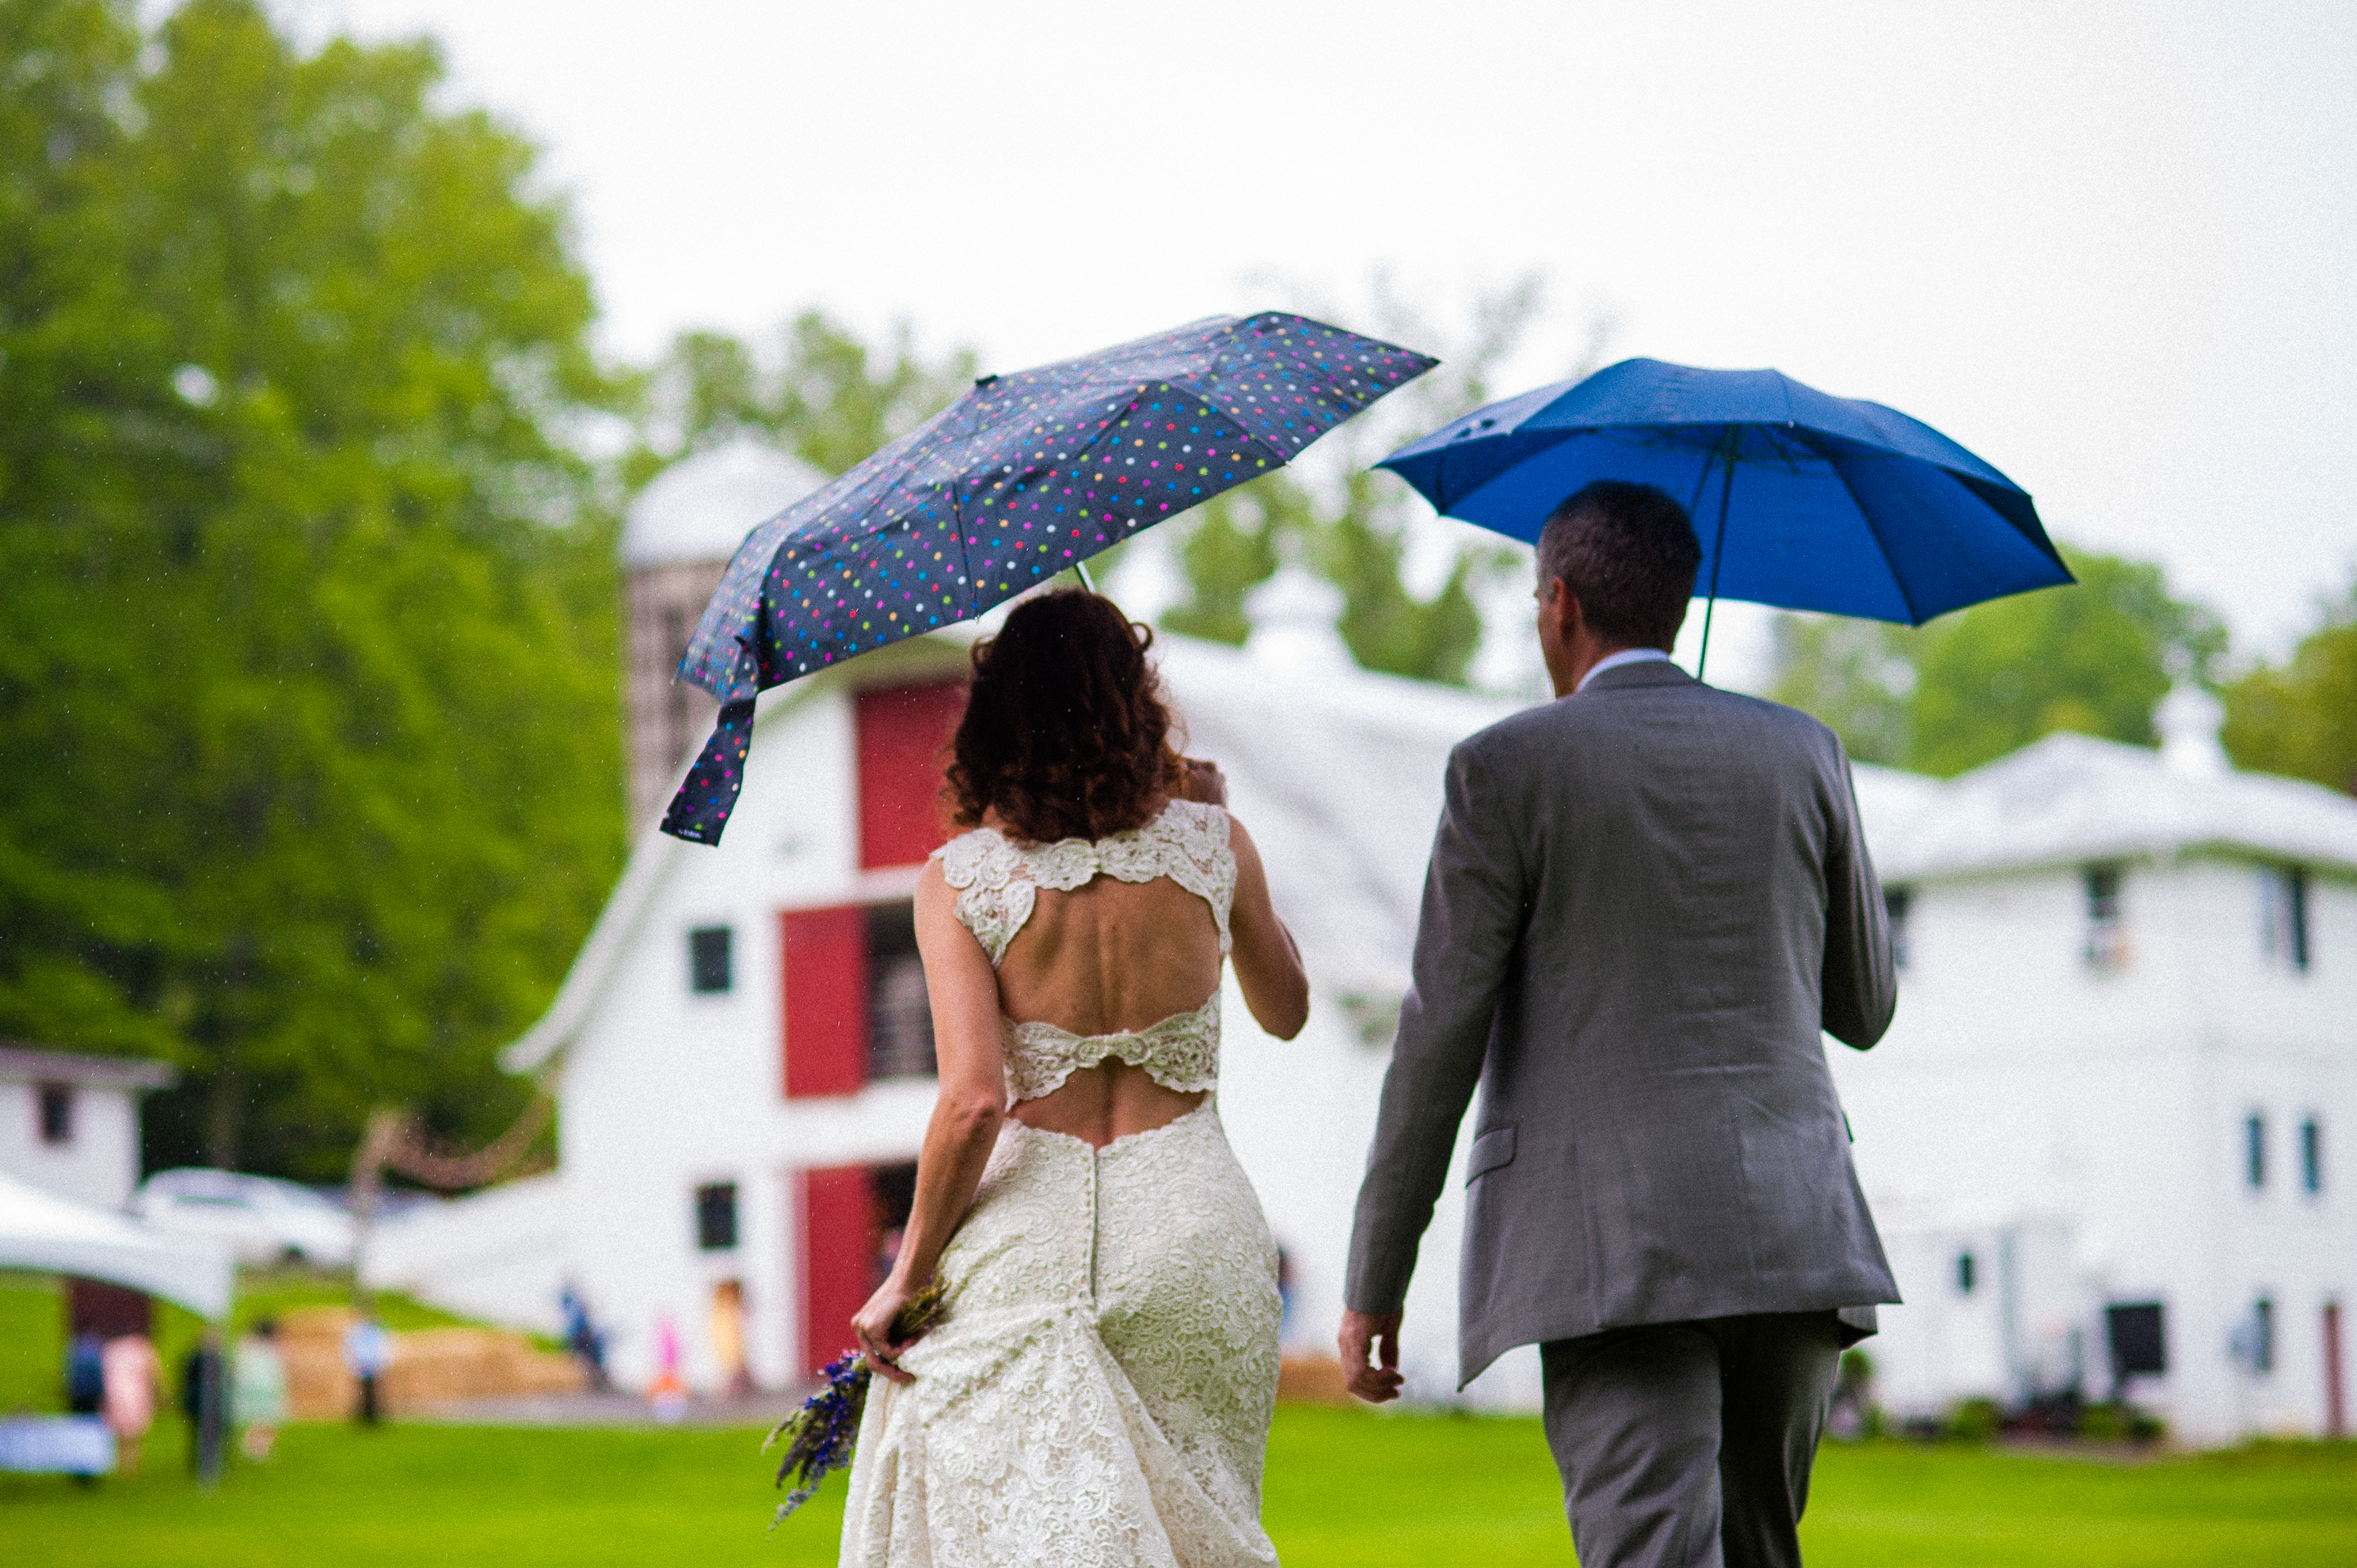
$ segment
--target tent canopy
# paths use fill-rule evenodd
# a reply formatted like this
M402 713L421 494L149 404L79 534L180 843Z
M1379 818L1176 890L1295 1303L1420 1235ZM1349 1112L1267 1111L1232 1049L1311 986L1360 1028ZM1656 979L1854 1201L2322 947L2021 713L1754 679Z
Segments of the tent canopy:
M124 1285L172 1301L211 1320L226 1317L232 1295L232 1261L227 1248L208 1240L164 1233L128 1218L55 1196L0 1173L0 1267L72 1274Z

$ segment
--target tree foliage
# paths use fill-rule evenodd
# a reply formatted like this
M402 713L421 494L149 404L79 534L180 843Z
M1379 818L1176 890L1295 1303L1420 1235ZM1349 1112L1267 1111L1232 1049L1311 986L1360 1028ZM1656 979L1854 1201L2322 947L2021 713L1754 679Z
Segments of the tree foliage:
M810 309L788 323L769 352L732 334L707 330L680 334L641 389L639 443L625 463L625 482L633 492L669 463L690 452L746 436L770 442L831 474L842 473L948 404L973 383L975 355L962 347L931 358L920 352L906 322L896 325L885 345L872 346L853 328Z
M1369 669L1462 685L1480 646L1483 621L1473 592L1478 582L1520 563L1523 554L1505 543L1457 542L1437 590L1421 598L1408 587L1408 558L1417 528L1433 526L1421 502L1394 477L1368 470L1386 450L1491 400L1492 375L1521 344L1542 308L1540 282L1530 277L1478 298L1466 330L1451 335L1401 299L1379 277L1365 332L1441 356L1443 364L1329 435L1299 463L1212 499L1178 526L1178 561L1188 596L1163 614L1162 625L1179 633L1241 645L1250 634L1247 596L1292 558L1339 586L1345 605L1338 630L1356 662ZM1348 314L1313 304L1311 313L1340 320Z
M145 31L134 6L100 0L10 0L0 21L0 1032L67 1046L164 1054L185 1067L184 1085L149 1108L151 1155L323 1176L339 1170L371 1102L409 1102L439 1132L476 1137L506 1122L524 1096L490 1058L544 1004L619 865L621 829L612 526L596 509L589 470L558 438L575 412L608 395L587 347L593 304L559 205L535 191L531 146L484 115L435 107L441 62L426 43L298 48L251 0L193 0Z
M2322 607L2319 628L2301 642L2286 666L2256 668L2226 689L2227 717L2222 739L2237 766L2307 779L2357 794L2357 581L2353 581L2343 599Z
M2226 644L2223 626L2207 607L2172 596L2159 566L2065 549L2078 585L1993 600L1914 629L1814 617L1780 617L1770 695L1814 714L1840 733L1854 757L1942 776L1964 772L2060 729L2141 745L2154 744L2153 708L2178 679L2208 683Z

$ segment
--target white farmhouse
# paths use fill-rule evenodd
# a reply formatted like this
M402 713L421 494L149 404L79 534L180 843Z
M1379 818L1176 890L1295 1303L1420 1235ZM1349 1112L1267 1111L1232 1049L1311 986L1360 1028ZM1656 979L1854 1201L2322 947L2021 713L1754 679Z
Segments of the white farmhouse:
M1947 783L1860 769L1861 806L1904 952L1898 1021L1872 1053L1832 1052L1862 1175L1907 1299L1871 1344L1882 1401L1900 1411L1928 1411L1970 1394L2017 1403L2074 1385L2099 1398L2119 1382L2190 1441L2346 1430L2346 1305L2357 1299L2357 1217L2348 1139L2357 1129L2357 800L2312 784L2232 771L2218 744L2215 699L2182 690L2163 704L2161 752L2060 734Z

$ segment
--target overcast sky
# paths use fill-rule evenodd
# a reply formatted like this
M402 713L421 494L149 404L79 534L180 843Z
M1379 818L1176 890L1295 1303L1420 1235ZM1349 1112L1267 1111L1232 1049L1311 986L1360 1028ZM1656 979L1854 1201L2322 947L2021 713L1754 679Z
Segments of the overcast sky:
M2176 585L2226 612L2245 650L2277 652L2311 621L2313 600L2357 569L2357 5L2330 3L1916 5L1353 3L813 5L744 0L281 0L313 35L341 26L375 38L427 31L445 40L458 100L488 103L546 145L548 177L573 193L611 352L642 359L694 324L759 332L812 304L872 327L906 316L929 343L971 342L1007 370L1208 315L1285 303L1272 272L1353 295L1379 266L1446 316L1483 287L1543 270L1555 306L1508 390L1562 375L1596 310L1618 319L1609 350L1712 366L1773 366L1833 392L1881 400L1941 427L2029 489L2059 537L2163 561Z

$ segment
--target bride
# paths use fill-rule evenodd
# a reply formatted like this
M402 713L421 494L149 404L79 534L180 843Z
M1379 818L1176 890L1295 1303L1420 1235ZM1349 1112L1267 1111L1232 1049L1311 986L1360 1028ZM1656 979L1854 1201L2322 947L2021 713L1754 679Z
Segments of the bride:
M913 1212L893 1270L853 1323L877 1382L859 1431L839 1559L845 1564L1216 1565L1275 1563L1259 1518L1262 1470L1279 1358L1275 1249L1254 1195L1228 1145L1214 1107L1222 959L1232 956L1243 1000L1265 1030L1291 1039L1308 1017L1307 979L1249 835L1225 813L1217 769L1178 758L1146 649L1151 634L1095 594L1066 590L1025 601L975 653L968 705L954 739L949 789L963 833L936 854L920 881L915 918L935 1025L941 1090L919 1162ZM890 1325L937 1273L949 1289L940 1326L897 1344Z

